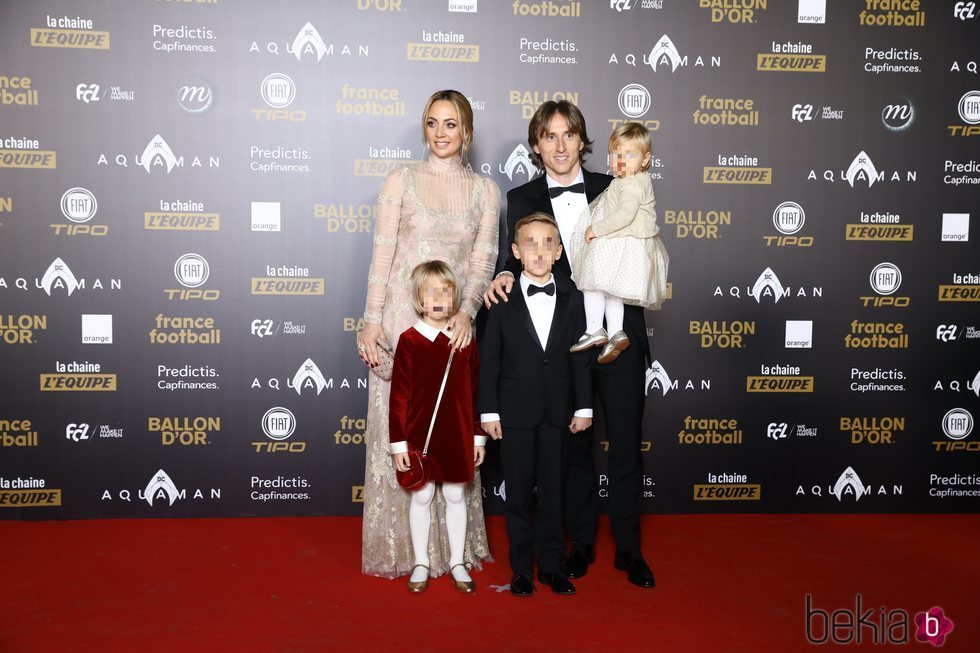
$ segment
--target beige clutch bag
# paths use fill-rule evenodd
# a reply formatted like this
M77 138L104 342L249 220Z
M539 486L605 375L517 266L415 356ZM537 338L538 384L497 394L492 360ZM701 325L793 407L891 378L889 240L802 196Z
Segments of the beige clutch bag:
M394 355L394 349L384 340L380 338L377 342L379 361L379 366L369 369L377 376L383 380L390 381L393 373Z

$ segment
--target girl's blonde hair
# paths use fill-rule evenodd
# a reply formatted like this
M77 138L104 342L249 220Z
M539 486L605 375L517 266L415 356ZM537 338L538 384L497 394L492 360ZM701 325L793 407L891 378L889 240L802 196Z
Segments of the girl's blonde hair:
M453 295L451 316L459 311L461 303L461 291L455 275L450 267L444 261L434 260L421 263L414 268L411 274L412 300L413 309L420 316L424 316L423 297L424 287L431 278L445 283L453 289Z
M636 122L627 122L613 130L609 140L610 146L613 149L616 145L629 143L638 146L642 155L652 154L651 140L649 132L645 126ZM647 171L650 167L652 160L645 165L640 167L642 171Z

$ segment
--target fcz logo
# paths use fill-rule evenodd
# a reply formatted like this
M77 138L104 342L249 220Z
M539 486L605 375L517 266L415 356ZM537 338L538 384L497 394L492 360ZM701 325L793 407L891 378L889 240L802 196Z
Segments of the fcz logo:
M74 423L69 423L66 428L66 438L76 442L89 439L88 433L90 426L86 423L82 423L78 424Z
M274 335L273 327L273 323L272 319L262 320L257 319L252 321L251 326L251 334L260 337L270 336Z
M769 423L767 429L767 436L774 440L782 439L788 437L788 427L787 423Z
M958 330L956 325L939 325L936 330L936 339L945 342L956 340L958 336Z
M620 12L624 11L628 11L634 8L637 0L610 0L610 8Z
M100 87L98 84L89 84L81 83L76 86L76 99L88 103L101 100L99 95Z
M792 119L796 120L799 122L809 121L813 119L813 104L808 104L804 105L800 104L795 104L792 109Z
M972 19L976 17L975 8L975 2L965 2L959 1L954 6L954 17L964 21L968 19Z

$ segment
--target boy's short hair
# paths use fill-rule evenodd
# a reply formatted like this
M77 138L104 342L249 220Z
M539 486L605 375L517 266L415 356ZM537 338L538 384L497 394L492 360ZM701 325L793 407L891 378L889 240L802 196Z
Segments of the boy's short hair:
M427 281L432 278L445 283L453 288L453 296L451 316L460 310L461 302L461 291L456 277L451 268L444 261L438 260L424 262L416 266L411 273L412 305L417 315L424 316L424 312L422 292Z
M631 143L639 147L643 155L651 154L652 150L650 134L647 128L639 122L627 122L613 130L609 140L610 147L614 147L619 144ZM651 162L644 166L641 166L641 170L645 171L649 169Z
M545 223L551 226L555 229L556 233L560 234L559 228L555 219L551 216L542 212L534 212L518 220L514 229L514 241L516 244L519 232L523 227L533 223Z

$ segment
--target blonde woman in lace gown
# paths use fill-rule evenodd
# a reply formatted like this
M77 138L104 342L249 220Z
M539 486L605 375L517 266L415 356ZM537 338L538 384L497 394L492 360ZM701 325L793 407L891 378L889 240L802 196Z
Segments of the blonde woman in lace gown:
M394 347L400 334L417 321L411 298L410 275L416 264L440 258L452 268L463 290L461 310L450 322L454 346L475 346L471 320L475 317L494 270L498 249L499 191L494 182L465 169L461 156L472 141L472 110L466 98L456 91L439 91L429 99L422 117L423 133L430 153L424 162L394 169L385 179L378 200L377 222L369 274L363 332L358 337L359 356L369 365L378 364L376 342L381 337ZM362 573L391 579L409 573L415 564L408 522L410 495L397 484L389 450L388 413L390 384L369 373L362 543ZM464 561L479 569L483 560L491 560L485 528L480 477L478 469L473 482L467 485L465 493L467 528ZM430 521L429 562L432 577L449 572L449 545L445 534L445 500L436 492Z

